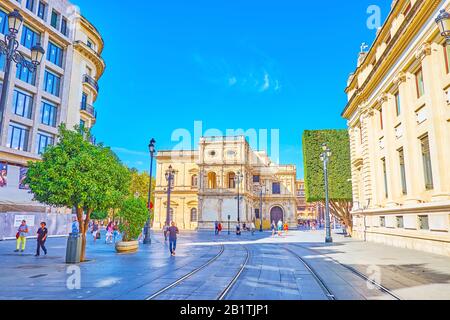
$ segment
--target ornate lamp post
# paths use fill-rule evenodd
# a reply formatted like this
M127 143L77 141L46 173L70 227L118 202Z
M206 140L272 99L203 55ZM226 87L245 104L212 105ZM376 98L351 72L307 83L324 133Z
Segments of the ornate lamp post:
M442 9L439 14L435 21L439 28L441 34L446 40L447 44L450 44L450 14L443 9Z
M235 180L237 188L237 215L238 225L240 229L240 185L243 179L243 174L239 171L238 171L235 177Z
M323 151L320 156L320 160L324 163L323 164L325 187L325 213L326 235L325 242L328 243L332 243L333 241L332 236L331 238L330 216L329 196L328 185L328 166L329 160L332 154L330 149L325 142L322 146Z
M17 64L17 66L25 67L32 73L34 73L40 64L45 53L45 51L39 43L32 47L31 52L31 61L27 60L22 53L18 51L19 43L16 38L22 24L23 18L17 9L16 9L8 15L8 34L5 35L5 40L0 40L0 55L5 55L5 68L2 91L0 101L0 137L2 128L3 116L6 108L7 98L10 83L9 78L11 70L11 65L13 61Z
M152 207L151 203L152 183L152 178L153 160L155 152L156 152L155 147L155 143L156 143L155 139L151 139L150 144L149 142L150 163L150 172L149 183L148 202L149 216L145 226L144 229L144 239L143 243L146 244L151 244L151 237L150 233L151 225L151 221Z
M260 228L260 232L263 232L263 196L267 193L267 189L266 189L264 184L260 183L259 187L260 195Z
M166 220L166 224L169 225L171 221L170 220L170 210L171 212L170 204L171 190L173 186L173 182L175 173L175 171L171 165L170 165L165 175L165 177L168 183L167 194L167 205Z

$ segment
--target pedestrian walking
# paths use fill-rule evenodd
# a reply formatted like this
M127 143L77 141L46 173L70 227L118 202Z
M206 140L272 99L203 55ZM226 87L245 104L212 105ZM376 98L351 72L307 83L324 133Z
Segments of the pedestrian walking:
M281 236L282 234L282 232L283 224L281 220L279 220L277 226L278 232L278 236Z
M16 250L13 252L19 252L19 248L21 253L25 251L26 243L26 238L28 234L29 230L27 224L26 225L26 220L22 220L21 224L18 229L18 231L16 235ZM21 246L21 250L20 248Z
M222 225L219 221L218 228L218 234L219 236L222 230Z
M239 222L236 226L236 235L240 236L241 234L241 228Z
M176 255L175 250L176 252L177 238L178 233L179 235L179 230L176 226L175 222L172 222L171 225L168 230L169 238L169 247L171 255L174 256Z
M72 220L72 234L78 234L79 232L79 223L77 217L73 217Z
M40 227L37 232L37 244L36 255L34 256L40 256L40 249L42 248L43 251L46 256L47 254L47 250L45 246L45 243L47 239L48 234L48 230L46 226L46 222L41 222Z
M170 228L168 223L166 222L163 228L163 235L164 233L165 242L167 242L168 238L169 228Z
M288 234L288 231L289 227L287 222L286 221L283 228L286 235Z
M115 222L113 226L113 242L115 245L116 241L116 240L119 234L119 230L118 223Z
M97 239L100 239L100 234L99 225L97 221L94 221L92 228L92 232L94 243L95 244Z
M256 229L254 222L251 222L251 226L250 227L252 236L253 234L254 236L255 231L255 227Z
M106 228L106 230L105 243L108 244L112 243L113 231L112 222L109 222Z
M275 235L276 227L275 221L272 221L271 225L272 237L276 236Z

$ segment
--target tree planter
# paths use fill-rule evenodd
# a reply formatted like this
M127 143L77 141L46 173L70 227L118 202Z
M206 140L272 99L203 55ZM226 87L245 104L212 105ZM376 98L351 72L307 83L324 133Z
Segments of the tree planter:
M134 253L138 251L139 247L139 242L137 241L122 241L116 243L115 248L118 253Z

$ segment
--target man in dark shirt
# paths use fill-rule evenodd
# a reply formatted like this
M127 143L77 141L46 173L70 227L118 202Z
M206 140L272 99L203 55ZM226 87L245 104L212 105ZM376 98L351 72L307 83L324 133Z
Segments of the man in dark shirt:
M169 248L172 256L175 256L176 245L177 239L177 234L179 234L179 229L176 227L175 222L172 222L171 225L168 230L169 236Z
M44 252L45 255L47 255L47 250L45 246L45 241L46 243L48 233L48 229L46 228L46 224L45 222L41 222L40 226L41 226L37 232L37 247L36 256L40 256L40 248L42 248Z

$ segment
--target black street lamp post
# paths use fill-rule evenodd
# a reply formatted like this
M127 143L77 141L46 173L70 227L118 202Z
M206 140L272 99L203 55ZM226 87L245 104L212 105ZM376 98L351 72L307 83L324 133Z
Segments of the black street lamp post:
M166 171L165 177L168 183L167 194L167 204L166 221L166 225L170 225L171 219L170 215L171 209L170 204L171 194L171 190L173 186L173 182L175 173L175 169L174 171L171 165L170 165L167 172Z
M322 148L323 152L321 153L320 158L323 163L324 169L325 195L325 213L326 235L325 242L328 243L332 243L333 241L332 236L331 238L330 216L329 196L328 179L328 165L330 158L332 154L330 149L325 142L322 146Z
M243 179L243 174L239 171L238 171L235 177L235 181L237 186L237 218L239 229L240 227L240 185Z
M259 211L260 217L260 232L263 232L263 197L267 191L265 188L265 184L264 186L261 182L260 187L260 213Z
M34 73L40 64L45 53L45 51L38 42L31 49L31 61L27 60L22 53L18 51L19 43L16 38L22 24L23 18L17 9L16 9L8 15L8 34L5 35L5 39L0 41L0 55L5 55L5 66L3 83L0 101L0 137L2 133L3 121L3 116L6 108L8 91L9 91L11 66L13 60L18 66L27 68L32 73Z
M152 184L152 178L153 160L155 152L156 152L155 147L155 143L156 143L155 139L151 139L149 146L150 160L150 172L149 183L148 202L149 216L145 226L144 229L144 239L143 243L146 244L151 244L151 236L150 232L151 228L151 222L152 206L151 202Z

